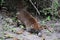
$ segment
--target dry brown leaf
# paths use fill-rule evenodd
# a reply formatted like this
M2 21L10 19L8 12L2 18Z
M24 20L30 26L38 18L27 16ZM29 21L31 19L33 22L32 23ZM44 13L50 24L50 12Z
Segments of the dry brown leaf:
M14 37L13 36L13 40L20 40L18 38Z
M25 31L23 30L19 30L21 31L16 32L16 34L21 34Z
M7 34L7 33L3 36L6 38L12 38L14 37L10 34Z

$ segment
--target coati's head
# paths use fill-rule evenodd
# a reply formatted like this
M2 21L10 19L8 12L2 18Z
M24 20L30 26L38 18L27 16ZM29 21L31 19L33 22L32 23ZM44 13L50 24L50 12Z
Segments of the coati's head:
M40 30L46 29L50 32L52 32L52 29L49 27L51 26L41 25L42 29Z
M41 33L41 30L46 29L50 32L52 32L50 27L49 27L45 25L41 25L38 30L31 29L32 33L37 33L37 35L40 31Z

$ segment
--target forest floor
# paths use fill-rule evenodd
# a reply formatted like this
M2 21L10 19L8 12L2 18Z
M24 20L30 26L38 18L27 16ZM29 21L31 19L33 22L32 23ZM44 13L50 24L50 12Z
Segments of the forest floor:
M50 32L44 29L43 31L42 29L42 35L43 33L42 37L37 36L36 34L32 34L24 30L23 30L19 27L15 27L15 25L11 25L12 21L12 19L7 17L8 18L6 18L0 14L0 40L45 40L43 39L48 40L60 40L60 20L56 19L58 20L52 21L54 20L49 21L48 20L45 24L49 26L51 26L51 28L52 32ZM6 23L9 22L11 23Z

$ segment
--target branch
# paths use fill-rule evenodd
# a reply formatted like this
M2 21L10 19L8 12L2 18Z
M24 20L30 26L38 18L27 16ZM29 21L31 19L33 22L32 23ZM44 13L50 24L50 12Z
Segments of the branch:
M31 0L28 1L33 5L33 6L36 10L39 15L40 15L40 13L36 6L35 6Z

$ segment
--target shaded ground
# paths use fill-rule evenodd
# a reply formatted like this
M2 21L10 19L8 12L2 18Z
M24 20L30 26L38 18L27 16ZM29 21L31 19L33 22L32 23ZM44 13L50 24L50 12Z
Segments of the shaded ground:
M42 30L43 37L38 37L36 34L32 34L24 30L23 30L20 27L15 27L15 25L11 25L12 24L12 19L9 18L6 18L2 16L0 13L0 40L18 40L19 39L19 40L41 40L45 38L45 40L60 40L60 20L56 20L56 21L54 21L52 20L52 21L48 21L46 22L46 25L51 26L53 28L51 29L52 30L52 33L47 30L44 29L44 30ZM7 20L9 23L7 23ZM3 18L2 17L3 17Z

